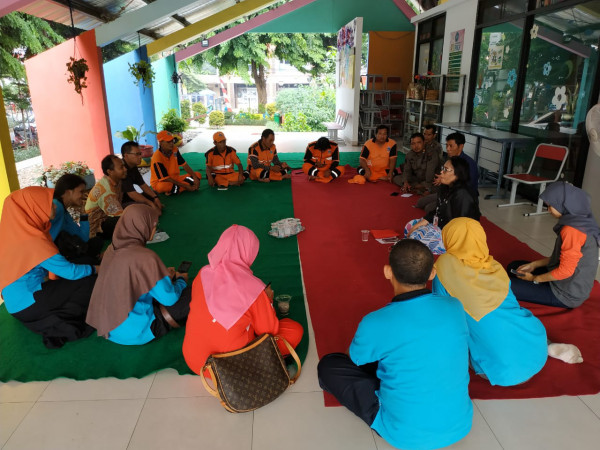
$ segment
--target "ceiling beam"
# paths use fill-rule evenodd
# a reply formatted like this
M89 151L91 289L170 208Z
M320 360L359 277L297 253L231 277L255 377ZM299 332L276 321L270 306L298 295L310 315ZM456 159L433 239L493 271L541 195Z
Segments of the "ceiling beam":
M71 0L71 2L68 0L50 0L53 2L65 6L68 10L70 2L73 9L90 16L100 21L104 22L108 22L112 20L115 20L118 16L103 8L93 6L80 0Z
M1 17L26 6L35 0L2 0L0 7L0 17Z
M405 1L407 0L392 0L395 4L403 13L409 20L418 14L412 9L412 7Z
M201 43L197 43L187 47L175 53L175 58L176 62L184 60L248 32L253 29L263 25L273 20L283 16L311 3L317 0L291 0L291 1L257 16L243 23L228 29L208 39L209 45L203 47Z
M133 32L141 32L147 27L159 20L177 13L192 4L200 4L209 3L211 0L203 0L201 3L196 0L156 0L145 6L114 19L112 22L106 23L96 28L96 44L99 46L104 46L116 40Z
M151 43L147 44L148 54L150 56L164 51L170 49L179 44L186 43L202 35L235 21L245 16L259 11L267 7L276 2L276 0L244 0L207 18L201 20L191 25Z
M191 25L191 23L184 17L178 14L175 14L171 15L171 18L179 23L183 26L185 27ZM142 0L143 2L147 4L153 3L157 0Z

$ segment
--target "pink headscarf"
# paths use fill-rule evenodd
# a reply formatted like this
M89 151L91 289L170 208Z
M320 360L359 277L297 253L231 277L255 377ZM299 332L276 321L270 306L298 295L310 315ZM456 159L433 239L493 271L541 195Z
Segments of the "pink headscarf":
M259 246L259 240L251 230L243 226L233 225L224 231L215 246L208 255L209 264L203 267L200 273L204 292L208 309L215 320L228 330L237 322L250 307L264 289L265 285L261 280L254 276L250 267L258 254Z

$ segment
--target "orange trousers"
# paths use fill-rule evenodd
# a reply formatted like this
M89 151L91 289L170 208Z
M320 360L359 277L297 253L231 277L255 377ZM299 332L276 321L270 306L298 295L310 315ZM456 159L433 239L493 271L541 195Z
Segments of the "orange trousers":
M218 174L220 173L213 174L215 181L218 186L228 186L231 184L238 184L239 174L238 172L231 172L233 173L225 174Z
M326 177L322 174L328 169L328 167L318 168L315 173L313 169L317 167L309 163L303 163L302 169L304 173L310 176L314 176L317 182L327 183L331 181L336 178L338 178L343 175L345 171L344 167L339 165L332 170L332 175Z
M174 184L170 182L163 181L159 181L152 187L155 192L160 193L169 193L173 191ZM182 183L186 183L185 179L189 177L187 173L183 175L173 176L170 177ZM201 172L195 172L196 176L201 179Z
M250 166L250 179L255 181L260 179L261 174L265 169L260 168L256 169L252 169ZM277 173L272 170L269 170L269 176L268 178L272 181L281 181L283 176L282 173Z

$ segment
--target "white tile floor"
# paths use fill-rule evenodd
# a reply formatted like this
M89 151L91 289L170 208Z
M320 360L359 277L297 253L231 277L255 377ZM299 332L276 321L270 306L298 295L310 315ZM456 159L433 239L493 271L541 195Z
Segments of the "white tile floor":
M21 383L0 383L0 446L4 449L42 449L46 450L93 449L216 449L249 450L310 449L379 450L392 448L345 408L325 408L316 377L317 356L311 328L311 338L308 356L298 383L275 402L253 413L234 415L226 412L217 401L206 393L198 377L178 375L174 370L165 370L141 379L107 379L83 381L60 379L51 382ZM595 450L600 449L600 394L590 396L521 400L475 401L473 428L467 437L452 447L459 449L488 450L498 449ZM555 222L550 216L522 217L528 206L498 209L499 200L481 200L481 208L485 216L544 255L550 254L555 239L551 229Z

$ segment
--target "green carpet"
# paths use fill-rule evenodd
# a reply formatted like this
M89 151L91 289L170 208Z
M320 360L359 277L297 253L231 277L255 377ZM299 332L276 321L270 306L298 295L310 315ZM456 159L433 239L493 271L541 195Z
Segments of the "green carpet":
M267 235L271 222L294 215L290 180L267 184L248 182L241 187L232 187L226 191L218 191L209 187L204 179L198 192L186 192L176 197L164 197L165 211L160 220L160 228L171 236L169 240L150 247L159 254L167 266L177 266L182 259L194 262L189 275L194 276L207 261L207 254L227 227L235 223L249 227L257 234L261 243L259 254L253 266L254 273L265 282L271 281L276 295L284 293L293 295L289 317L303 324L306 333L296 350L303 361L308 351L307 321L303 295L297 238L277 239ZM119 378L140 377L165 368L175 368L180 374L191 373L181 354L184 329L174 330L164 337L143 346L122 346L95 336L66 344L61 350L48 350L43 346L41 337L29 331L6 311L5 306L0 305L0 381L43 381L64 377L80 380L113 377ZM194 169L204 169L204 155L195 153L183 155ZM286 154L281 157L293 167L301 167L302 154ZM344 163L358 160L358 153L344 154ZM244 162L246 155L239 155Z

